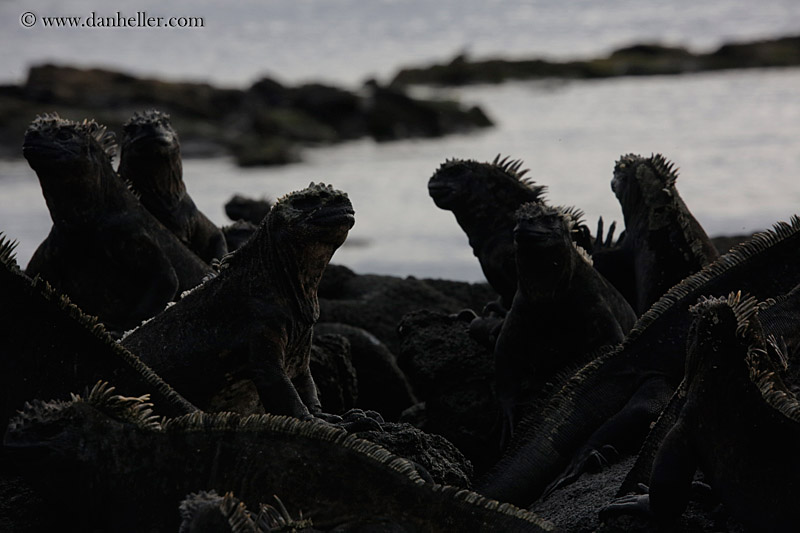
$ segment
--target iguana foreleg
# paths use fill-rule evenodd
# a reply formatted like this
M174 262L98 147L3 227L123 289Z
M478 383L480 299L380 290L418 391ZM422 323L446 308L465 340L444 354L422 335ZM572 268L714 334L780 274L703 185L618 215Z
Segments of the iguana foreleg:
M316 391L312 380L311 385L314 389L314 397L317 401L311 405L306 405L282 364L286 357L284 353L286 344L282 339L274 339L261 334L257 341L250 341L249 376L254 383L265 411L270 414L287 415L306 420L313 418L311 411L312 407L320 410L319 401L316 397ZM308 384L304 384L301 388L305 388Z
M545 489L544 496L559 488L575 481L585 472L591 470L592 466L601 467L611 463L620 452L630 451L631 444L635 445L642 442L650 428L651 423L655 420L667 404L674 390L665 377L660 375L655 375L643 382L625 406L592 434L581 450L576 453L567 469Z
M689 426L681 419L668 433L656 457L655 466L650 478L650 486L640 485L640 490L645 494L630 494L616 499L601 511L602 518L620 514L645 514L661 520L673 520L682 514L688 503L692 490L692 480L697 467L696 456L691 447L691 438Z
M322 413L322 407L318 395L318 389L308 368L299 375L295 377L292 381L300 398L312 415L316 416Z

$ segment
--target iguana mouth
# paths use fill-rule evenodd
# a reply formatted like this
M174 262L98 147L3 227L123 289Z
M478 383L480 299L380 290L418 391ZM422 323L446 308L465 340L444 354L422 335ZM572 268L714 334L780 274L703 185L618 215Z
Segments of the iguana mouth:
M128 147L132 147L136 149L147 148L152 148L166 151L175 147L176 145L174 134L166 133L160 133L155 135L148 133L143 133L131 139L126 143Z
M450 184L429 182L428 186L429 194L438 206L441 202L446 202L454 194L455 190Z
M320 210L312 214L310 221L312 224L322 226L342 226L347 225L351 228L355 223L354 210L350 207L344 207L332 208L334 207Z
M62 147L53 146L51 143L39 142L35 141L28 141L23 144L22 152L24 157L28 158L32 156L37 157L42 157L50 159L63 159L75 156L72 152Z
M621 178L617 176L616 176L612 178L611 183L611 188L613 193L617 194L617 190L620 184L621 180Z

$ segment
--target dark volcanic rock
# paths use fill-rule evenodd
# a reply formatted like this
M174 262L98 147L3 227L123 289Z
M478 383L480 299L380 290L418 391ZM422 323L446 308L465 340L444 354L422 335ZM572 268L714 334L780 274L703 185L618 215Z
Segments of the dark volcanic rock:
M258 227L250 222L239 220L232 224L221 228L226 241L229 253L238 249L257 231Z
M795 66L800 62L800 36L790 36L776 39L757 41L749 43L730 43L722 45L719 49L705 56L712 68L724 69L735 68L749 68Z
M357 379L358 387L358 397L354 406L359 408L377 411L387 420L392 421L398 420L402 412L416 403L416 399L404 374L397 364L395 356L373 335L362 329L344 324L334 323L318 323L315 327L315 341L330 334L341 335L349 341L351 359ZM323 393L322 401L325 408L325 397ZM316 381L317 373L311 369Z
M171 82L140 78L124 73L95 68L87 69L50 65L43 65L30 68L27 82L23 85L23 93L28 100L61 106L91 108L114 108L124 106L148 106L163 107L177 113L210 118L221 118L239 108L243 94L242 90L217 88L206 83L184 82Z
M472 294L468 303L457 298L471 291L462 289L453 292L454 296L441 292L425 281L412 277L402 278L391 276L365 274L357 275L341 268L327 269L320 286L320 314L319 323L328 322L343 323L367 330L388 347L391 352L397 354L399 343L396 330L401 318L407 313L421 309L428 309L448 313L455 313L472 303ZM335 277L337 282L325 281L329 275Z
M289 96L292 106L311 116L332 130L336 136L342 139L354 139L364 136L367 132L366 123L363 111L363 101L360 96L341 89L321 84L306 84L293 89Z
M772 40L727 44L712 53L693 53L683 48L646 43L629 46L616 50L608 56L594 59L560 62L537 59L508 60L500 59L471 60L460 54L448 63L401 69L392 81L391 85L427 84L444 86L477 83L497 83L512 79L530 79L553 78L582 79L637 75L666 75L724 69L795 66L800 64L800 37L785 37Z
M0 531L20 533L32 533L57 529L64 526L54 513L43 513L39 511L46 506L46 502L24 477L10 473L11 465L7 468L0 456Z
M421 137L437 137L453 131L466 131L479 127L487 127L492 125L491 121L478 107L473 107L465 114L456 102L415 100L396 88L386 88L373 83L369 85L371 96L367 101L366 121L368 130L371 136L378 141L384 141L402 138Z
M20 135L34 115L57 111L62 116L76 120L90 117L117 129L135 111L153 107L171 115L173 125L181 136L183 156L215 156L229 152L242 166L283 164L299 161L301 146L335 143L371 135L382 140L420 136L442 135L491 125L480 109L464 107L455 102L418 100L393 89L401 104L376 108L371 97L342 89L318 84L287 87L272 79L261 79L247 89L223 88L200 82L171 82L137 77L129 74L96 68L88 69L51 65L31 67L27 81L19 86L0 86L0 140L7 156L17 156ZM369 128L368 123L379 123L381 128Z
M369 431L356 433L358 437L363 438L384 447L395 454L410 460L424 468L431 477L435 483L469 488L472 475L472 465L454 445L439 435L428 434L408 424L402 423L385 423L381 425L383 431Z
M422 280L440 292L463 303L464 308L470 309L480 312L486 304L497 300L498 295L488 283L470 283L441 279L434 279L426 278Z
M660 524L646 518L628 515L610 517L604 521L599 516L599 511L613 500L616 492L634 462L635 457L628 456L598 472L584 474L573 483L557 490L546 498L535 502L529 509L541 517L551 521L561 530L573 533L587 533L591 532L606 533L642 533L658 531L680 533L743 533L745 530L712 501L705 502L692 500L681 517L672 524Z
M311 361L310 366L312 375L319 391L319 396L324 413L341 414L354 407L358 396L358 386L356 372L351 361L350 343L347 338L340 335L330 334L314 335L311 351Z
M300 161L300 156L298 148L281 136L243 135L230 147L238 164L243 167L258 166L283 165Z
M319 298L332 300L345 299L347 296L347 289L349 282L359 276L346 266L334 264L329 264L326 269L320 282L318 288L318 294Z
M439 434L451 441L471 460L478 475L495 462L499 454L499 449L494 431L498 412L494 391L494 355L469 337L468 324L443 313L419 310L404 317L399 328L402 343L397 362L405 372L421 400L425 402L424 413L414 413L424 419L422 429L427 432Z
M224 207L225 213L231 221L243 220L256 225L260 224L264 217L271 209L273 202L266 198L256 199L248 198L237 194L227 201Z

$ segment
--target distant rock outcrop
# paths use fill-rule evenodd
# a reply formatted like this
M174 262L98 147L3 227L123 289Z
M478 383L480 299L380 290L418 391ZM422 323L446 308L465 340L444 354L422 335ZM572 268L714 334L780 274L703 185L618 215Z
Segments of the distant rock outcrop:
M433 137L490 126L492 121L478 108L463 106L453 101L424 100L406 95L402 89L381 87L370 81L362 91L352 91L320 84L307 84L291 88L269 78L261 79L248 88L220 88L207 83L161 81L97 68L85 69L66 66L40 65L31 67L26 81L20 85L0 85L0 147L6 147L4 156L16 156L20 132L24 130L33 115L56 111L65 117L77 119L90 115L103 124L123 124L134 111L152 107L171 115L173 126L180 132L183 156L203 156L232 154L242 166L281 164L299 161L302 146L334 143L368 136L380 141L412 137Z
M725 44L712 53L694 53L682 47L665 46L658 44L638 44L618 49L606 57L562 62L555 62L537 58L516 60L496 59L472 60L459 53L450 63L400 69L390 86L418 84L446 86L486 83L498 83L509 80L552 78L584 79L626 76L667 75L726 69L795 66L800 65L800 35L782 38L744 43Z

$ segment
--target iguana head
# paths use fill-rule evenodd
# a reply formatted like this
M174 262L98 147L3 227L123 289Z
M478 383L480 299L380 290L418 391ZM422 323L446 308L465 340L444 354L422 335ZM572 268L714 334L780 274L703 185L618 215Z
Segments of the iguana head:
M737 394L736 382L745 383L748 390L760 395L763 402L794 422L800 424L800 402L785 384L781 376L786 369L788 360L783 348L772 335L766 336L758 316L760 310L773 304L770 300L759 304L755 298L737 292L718 298L702 298L690 310L694 317L687 340L686 369L684 383L690 383L699 376L703 378L708 373L722 376L721 381L725 389Z
M113 172L111 160L116 150L113 132L108 132L105 127L92 120L76 122L61 118L56 114L46 114L35 118L26 132L23 147L23 154L39 178L43 193L54 222L66 222L89 218L90 213L102 206L106 187L105 176Z
M457 216L462 211L485 212L487 216L505 212L510 214L525 202L540 201L546 188L535 184L524 177L528 170L520 170L522 163L506 158L501 160L499 154L492 163L483 163L472 160L451 159L443 163L430 179L428 183L429 193L437 206L454 212Z
M573 207L549 206L532 202L523 205L516 212L517 225L514 230L515 243L540 247L573 245L579 241L585 227L582 222L583 212Z
M744 372L746 355L753 350L765 351L767 343L764 332L758 317L759 304L754 297L731 292L727 297L713 298L701 298L698 303L690 308L693 319L687 338L687 353L685 374L690 380L704 369L713 368L730 368L738 366L740 371Z
M520 276L520 288L524 285L550 285L550 289L558 280L571 275L576 260L592 262L585 250L575 244L573 233L582 231L580 221L582 213L574 208L553 207L534 202L523 204L516 212L517 223L514 229L514 238L518 271L527 274Z
M180 148L179 140L177 134L173 128L168 114L151 109L141 112L136 112L123 126L123 135L122 148L138 149L145 148L153 152L170 153Z
M48 170L55 168L62 172L71 172L74 167L79 171L84 171L92 167L101 154L111 158L116 154L116 144L113 132L108 132L105 127L92 120L77 122L62 118L56 113L39 115L27 129L23 145L23 155L34 169L42 168Z
M248 510L244 503L229 492L222 496L211 490L189 494L181 503L179 509L182 520L180 531L210 530L211 524L220 530L260 532L296 531L312 527L312 519L303 519L301 511L299 519L293 519L278 496L274 495L276 506L265 503L259 503L259 512L255 513Z
M290 235L293 241L300 244L322 243L336 247L344 243L348 233L355 223L354 210L347 194L323 183L316 184L312 182L307 188L285 195L277 201L264 221L269 227L271 233L280 232Z
M119 171L123 178L129 181L135 189L144 195L152 194L164 197L180 196L186 191L182 178L182 168L179 137L171 125L170 116L154 109L135 113L123 126L123 139L121 145L120 166Z
M312 182L307 188L286 195L278 199L264 218L254 235L223 262L228 265L219 277L244 275L247 279L245 283L254 291L264 291L264 282L295 303L305 320L315 322L319 312L317 289L322 275L335 251L342 245L355 222L354 210L347 194L322 183L316 184Z
M69 401L56 400L47 402L39 400L28 402L9 423L4 440L4 446L22 451L31 457L57 457L63 454L91 462L87 438L111 438L111 428L126 423L134 424L143 429L156 430L160 428L159 418L153 415L147 396L137 397L125 397L114 394L115 389L106 382L100 382L80 395L72 394Z
M25 450L31 457L36 453L43 455L51 450L55 450L67 444L66 434L73 423L73 413L69 412L72 402L66 401L54 401L46 402L39 400L35 400L26 403L23 409L14 417L10 421L4 439L4 447Z
M642 221L648 224L649 229L658 229L669 222L665 210L679 198L675 187L675 183L678 175L674 165L659 154L646 158L632 154L622 156L616 163L611 187L620 202L627 225L637 218L637 214L648 214Z

